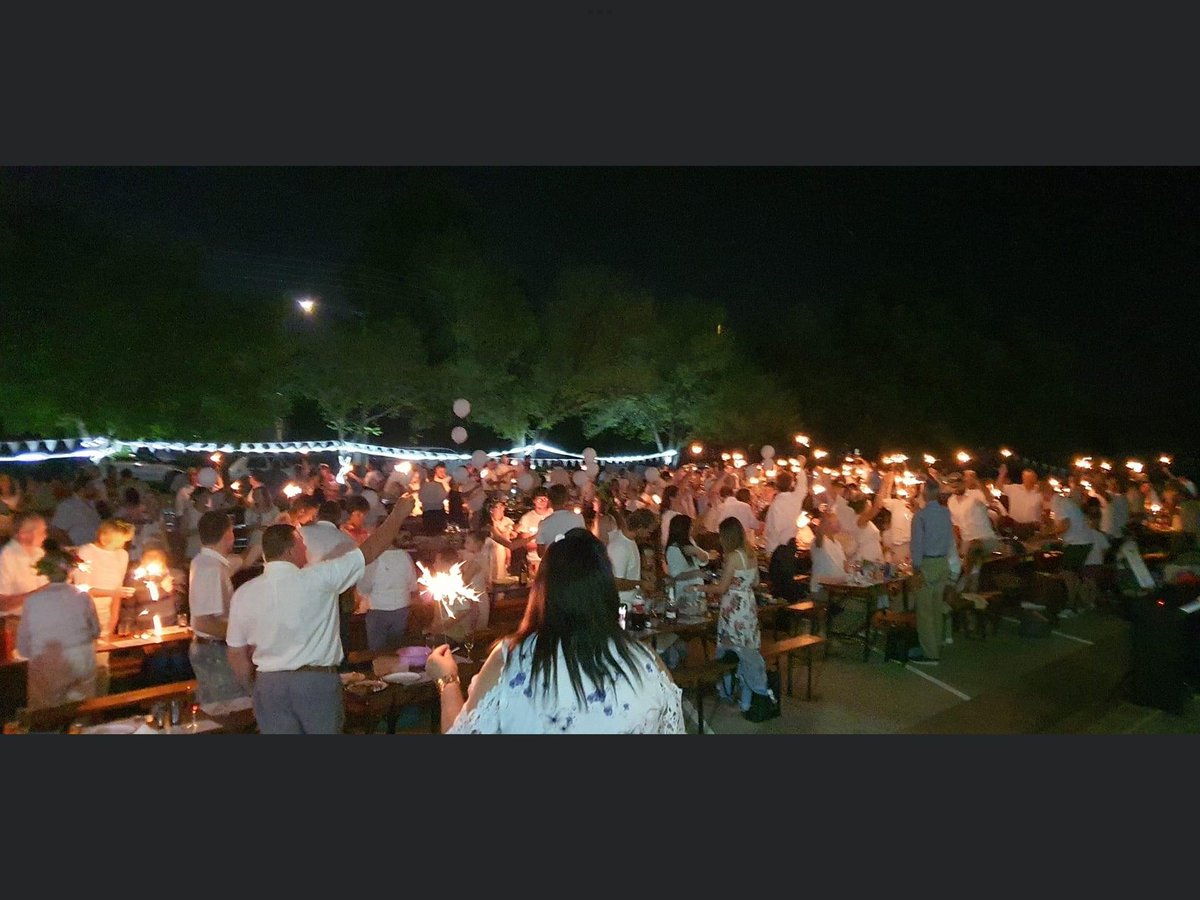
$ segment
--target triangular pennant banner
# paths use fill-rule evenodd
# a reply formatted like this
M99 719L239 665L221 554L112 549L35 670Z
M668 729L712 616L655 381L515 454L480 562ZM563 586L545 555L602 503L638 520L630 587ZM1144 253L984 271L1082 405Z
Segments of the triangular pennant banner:
M30 452L37 452L39 448L39 441L31 441L27 440L25 443L27 447Z
M6 446L8 447L10 453L15 454L20 453L20 447L18 443L12 442L7 442Z
M54 452L57 448L59 441L56 439L49 439L44 442L49 452Z
M63 443L68 450L74 450L77 442L73 437L68 439L63 439Z

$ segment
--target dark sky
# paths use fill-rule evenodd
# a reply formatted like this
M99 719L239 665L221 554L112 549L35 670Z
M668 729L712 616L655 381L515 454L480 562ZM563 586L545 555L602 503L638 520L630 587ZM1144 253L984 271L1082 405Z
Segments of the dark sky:
M1096 365L1093 376L1123 404L1181 370L1174 362L1180 338L1194 335L1200 271L1200 176L1191 168L516 168L443 170L472 200L492 254L517 268L536 299L562 267L598 263L629 273L657 293L686 292L735 307L763 310L798 300L835 305L871 289L952 300L967 315L983 317L1000 329L1017 320L1034 321L1073 343ZM349 168L8 169L4 176L21 182L41 200L60 204L117 228L196 240L209 250L208 278L223 285L283 293L309 288L336 297L340 267L354 252L378 203L401 190L411 169Z

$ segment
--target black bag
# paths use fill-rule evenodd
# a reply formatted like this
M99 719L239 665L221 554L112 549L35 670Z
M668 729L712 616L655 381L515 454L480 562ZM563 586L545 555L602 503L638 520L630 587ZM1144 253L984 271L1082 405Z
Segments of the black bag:
M749 722L762 722L777 717L781 715L781 702L780 677L778 671L770 670L767 673L767 683L775 698L774 702L768 694L753 693L750 708L743 715Z
M887 628L884 655L885 661L894 660L906 662L908 658L908 651L919 644L918 635L916 629L901 624Z
M772 595L792 603L801 599L801 590L795 579L799 569L795 539L791 540L775 548L770 557L768 572Z

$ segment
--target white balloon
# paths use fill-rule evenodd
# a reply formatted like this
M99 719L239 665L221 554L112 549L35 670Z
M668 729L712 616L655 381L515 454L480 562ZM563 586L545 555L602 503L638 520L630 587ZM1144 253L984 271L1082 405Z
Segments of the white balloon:
M575 485L581 488L588 484L590 479L588 473L580 469L573 474L572 479Z
M459 466L454 469L452 473L452 477L454 481L460 484L466 484L470 479L470 475L468 471L465 467Z
M593 448L589 447L583 451L583 455L584 459L590 461L596 458L596 452Z
M454 401L453 406L453 413L460 418L464 418L468 416L471 410L471 406L468 400L461 398Z
M210 467L203 467L197 475L197 484L207 489L212 489L216 484L218 480L218 474L216 470Z
M654 483L660 481L660 475L659 470L655 467L648 467L644 473L645 480L649 483Z
M457 444L463 444L467 439L468 435L466 429L460 426L453 428L451 434L452 440Z
M483 468L488 462L489 458L486 452L481 450L476 450L472 456L472 463L478 468Z
M771 445L764 445L761 449L761 457L765 460L769 460L773 458L775 453L775 448Z
M523 491L531 490L534 486L534 478L532 474L528 472L522 472L517 479L517 486Z

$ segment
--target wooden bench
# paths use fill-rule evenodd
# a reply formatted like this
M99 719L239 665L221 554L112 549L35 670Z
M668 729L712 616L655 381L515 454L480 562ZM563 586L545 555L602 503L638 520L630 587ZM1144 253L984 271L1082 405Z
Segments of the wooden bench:
M793 686L793 671L797 653L804 652L807 671L806 700L812 700L813 664L813 653L816 648L827 645L827 639L819 635L807 634L789 638L769 645L763 645L761 650L764 660L774 660L775 668L780 675L781 684L783 660L787 658L787 694L794 697Z
M728 661L718 660L697 665L685 666L673 671L671 675L676 684L685 692L694 688L698 722L698 733L703 733L704 724L703 703L705 690L710 687L715 689L719 680L735 672L739 662L735 659Z
M18 711L18 721L31 732L64 731L75 721L111 718L116 713L127 710L147 710L153 703L187 696L196 690L197 681L193 679L95 697L51 707L31 709L23 708Z
M1000 591L963 592L952 606L952 613L955 617L956 623L963 623L965 619L974 623L971 629L962 629L965 635L986 639L989 623L994 634L998 633L1001 616L1000 611L1004 596Z

